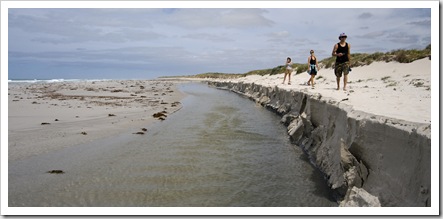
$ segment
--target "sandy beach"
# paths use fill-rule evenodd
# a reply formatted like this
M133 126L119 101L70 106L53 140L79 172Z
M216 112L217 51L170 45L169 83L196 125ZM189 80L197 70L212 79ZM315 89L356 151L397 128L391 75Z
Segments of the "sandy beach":
M431 61L426 58L407 64L378 62L367 66L353 68L350 74L347 90L336 90L335 76L332 69L320 69L314 88L305 84L309 76L305 73L292 75L291 85L282 84L283 75L254 75L241 78L220 80L210 79L205 80L239 83L252 83L266 87L278 87L280 91L300 91L315 97L336 101L329 106L310 106L324 109L322 119L316 119L325 123L311 131L312 139L321 139L310 147L318 160L319 170L328 175L328 185L334 189L339 188L343 183L340 177L351 175L350 179L360 179L365 182L365 188L374 197L379 197L381 201L373 206L403 206L430 205L427 189L431 188L429 182L430 144L428 144L431 120ZM39 163L33 157L43 157L56 151L68 148L78 149L123 133L136 137L140 135L150 136L150 128L181 108L181 101L185 95L177 90L177 83L182 83L179 79L146 81L138 80L83 81L44 83L19 83L9 82L8 87L8 123L9 163L14 162L19 170L15 174L20 175L26 161ZM343 119L339 120L333 109L337 103L349 105L354 110L395 119L394 126L384 125L379 121L375 122L385 128L373 129L362 124L356 125L360 130L351 130ZM353 161L348 163L362 164L357 167L371 173L363 178L351 168L345 172L341 167L342 157ZM138 157L140 161L153 161L154 166L159 164L154 159L171 160L171 156L161 157L167 149L161 149L161 154L157 155L151 151ZM422 196L418 197L399 190L396 195L384 196L387 190L393 192L394 188L405 191L413 190L414 194L420 189ZM85 171L81 168L75 169L67 165L59 171L69 168L72 179L80 180L75 173ZM333 123L334 128L330 138L325 137L322 127L329 127ZM397 182L399 175L413 179L412 185ZM152 166L146 168L146 164L142 164L144 172L134 172L152 177ZM298 145L304 146L301 140L303 136L295 137L298 131L293 132L288 129L288 134L293 139L300 139ZM352 151L370 167L365 166L346 150ZM421 128L420 133L424 136L409 128L411 124ZM406 172L392 171L391 167L404 167ZM14 198L20 197L21 185L16 188ZM88 156L83 154L71 162L76 162ZM139 148L133 152L135 157L144 150ZM300 121L304 124L302 119L294 119L288 127ZM402 119L407 125L404 130L395 124L403 125ZM317 116L307 110L308 118ZM243 92L255 92L250 86ZM26 178L12 177L16 182ZM61 190L65 191L65 184L60 182ZM211 127L218 122L205 122ZM310 121L306 120L307 127L313 127ZM15 200L14 204L20 205L21 200ZM286 105L283 99L277 105ZM174 145L178 145L179 139L174 139ZM346 142L342 139L350 139L354 142ZM213 114L209 118L220 118ZM176 153L172 153L172 158L176 159ZM50 173L41 178L48 179ZM247 106L236 104L242 109ZM183 164L173 164L181 168ZM230 110L229 116L236 113ZM302 102L293 100L292 104ZM61 158L56 156L52 162ZM104 174L105 182L109 176ZM215 134L207 135L212 139ZM221 119L224 123L230 119ZM20 161L24 161L24 165L19 165ZM204 143L204 148L211 144ZM88 189L88 194L95 194ZM134 160L129 161L131 167ZM37 175L46 173L39 171ZM347 185L356 183L349 181ZM148 155L154 156L147 160Z
M139 80L127 81L111 80L109 81L87 81L44 83L9 83L8 91L9 147L9 160L13 160L107 137L124 131L141 132L145 125L160 121L152 115L163 111L167 115L181 108L180 100L185 96L176 89L173 81L143 81ZM236 79L229 79L224 81L251 83L301 91L331 98L341 103L350 105L356 110L412 122L431 124L431 60L426 58L407 64L377 62L367 66L353 68L350 74L347 91L336 90L336 81L333 69L320 69L315 81L315 89L305 84L309 77L308 73L292 74L292 85L282 84L284 74L263 76L254 75ZM340 81L342 87L344 82Z
M148 131L145 126L160 121L181 108L180 101L185 95L178 91L175 85L176 82L162 81L127 80L123 81L112 80L110 81L85 81L42 83L9 83L8 87L9 159L11 161L92 141L125 132L129 132L141 134ZM154 113L160 113L158 117L154 117Z
M174 85L178 81L144 81L140 80L128 81L111 80L113 81L88 81L45 83L9 83L8 93L9 143L9 161L102 138L131 129L135 133L141 131L144 125L160 120L153 117L154 113L165 111L165 114L173 113L181 107L180 101L184 95L178 91ZM310 76L306 73L292 74L292 85L282 84L284 74L272 75L253 75L236 79L226 79L222 81L252 83L268 86L276 86L287 90L291 89L319 95L334 99L339 102L350 105L356 110L413 122L431 124L431 60L426 58L407 64L377 62L367 66L353 68L349 76L347 91L336 90L336 79L332 69L323 69L320 65L320 69L315 81L315 89L305 84ZM341 79L340 85L344 86Z
M353 68L348 77L348 84L347 91L343 91L343 77L340 82L341 89L336 91L336 79L333 68L324 69L320 65L320 70L316 77L314 89L306 84L309 78L308 73L295 74L295 71L292 75L292 85L282 84L284 74L272 75L253 75L237 79L221 80L225 81L251 83L272 87L277 86L284 89L302 91L307 93L316 94L333 99L352 106L356 110L412 122L431 124L431 60L425 58L407 64L394 62L375 62L367 66L357 67Z

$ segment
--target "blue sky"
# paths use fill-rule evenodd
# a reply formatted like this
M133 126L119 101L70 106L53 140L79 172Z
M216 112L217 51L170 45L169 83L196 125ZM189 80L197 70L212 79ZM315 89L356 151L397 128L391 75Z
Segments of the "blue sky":
M431 43L431 8L296 8L294 4L289 2L290 8L255 8L251 1L251 8L74 8L9 8L8 15L8 79L48 79L52 78L81 79L151 79L159 76L196 74L207 72L242 73L257 69L271 68L283 64L289 55L296 63L305 63L311 49L315 50L319 59L328 58L340 32L345 32L352 47L352 53L364 53L385 52L397 49L422 49Z

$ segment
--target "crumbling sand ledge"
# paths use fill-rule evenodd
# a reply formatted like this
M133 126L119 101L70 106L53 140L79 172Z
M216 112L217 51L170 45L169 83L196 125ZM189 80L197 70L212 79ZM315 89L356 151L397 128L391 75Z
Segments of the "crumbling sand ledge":
M249 98L282 116L282 121L288 128L288 132L293 142L303 148L309 157L312 163L324 173L330 188L337 192L339 201L343 199L340 206L400 206L404 207L417 206L431 206L431 128L430 124L415 123L371 114L355 110L344 102L323 97L319 94L310 94L299 91L281 89L276 86L268 87L251 83L219 82L213 81L207 83L216 87L233 91ZM356 191L364 191L360 194L355 194ZM379 199L367 199L368 196Z

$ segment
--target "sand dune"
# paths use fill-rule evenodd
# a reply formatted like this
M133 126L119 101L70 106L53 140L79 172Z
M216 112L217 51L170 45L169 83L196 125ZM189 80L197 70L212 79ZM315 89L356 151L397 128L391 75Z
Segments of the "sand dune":
M368 66L358 67L353 68L349 75L347 91L340 90L336 91L336 79L333 69L321 69L316 77L316 83L314 89L305 84L310 76L306 73L297 74L293 73L291 85L283 84L283 74L275 75L264 75L266 76L253 75L237 79L220 80L224 81L252 83L268 86L277 86L284 89L292 89L310 93L317 93L325 97L330 97L349 105L353 106L354 109L370 113L418 123L431 123L431 60L425 58L411 63L405 64L394 62L387 63L383 62L375 62ZM341 89L343 86L343 77L340 82Z

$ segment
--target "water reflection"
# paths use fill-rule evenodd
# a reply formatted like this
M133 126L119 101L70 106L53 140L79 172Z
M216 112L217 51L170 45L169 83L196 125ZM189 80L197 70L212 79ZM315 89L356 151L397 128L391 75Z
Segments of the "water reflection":
M278 116L233 93L210 88L202 84L183 84L180 89L188 94L183 103L183 109L168 117L168 119L150 128L148 133L139 138L129 135L122 135L50 154L38 156L26 161L17 162L12 165L17 173L33 166L63 166L69 173L57 178L47 175L25 174L18 177L10 176L10 206L180 206L256 206L260 207L273 206L290 206L294 207L311 206L338 206L331 198L326 185L320 173L309 164L301 150L290 143L284 126L280 124ZM30 179L33 183L22 183Z

